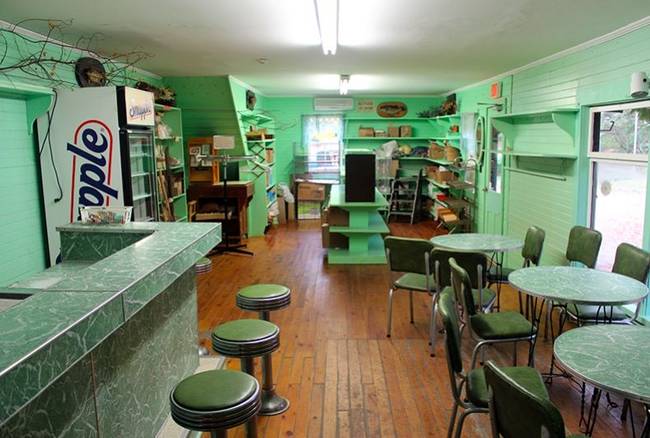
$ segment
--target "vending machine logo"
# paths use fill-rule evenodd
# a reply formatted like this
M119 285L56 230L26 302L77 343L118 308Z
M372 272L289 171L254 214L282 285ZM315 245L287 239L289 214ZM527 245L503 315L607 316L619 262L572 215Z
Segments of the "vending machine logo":
M74 221L78 206L110 206L110 198L117 199L119 192L111 186L111 175L113 152L113 134L106 124L100 120L92 119L83 122L75 129L73 143L67 142L67 149L72 155L70 215L70 222Z

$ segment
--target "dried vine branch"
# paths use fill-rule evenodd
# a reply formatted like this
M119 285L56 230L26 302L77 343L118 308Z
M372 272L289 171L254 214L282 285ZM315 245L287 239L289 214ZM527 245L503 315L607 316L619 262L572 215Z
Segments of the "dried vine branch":
M64 29L72 25L72 20L58 20L33 18L21 21L8 28L0 28L0 74L7 76L11 71L19 71L36 79L50 81L53 86L77 86L76 82L65 78L66 74L73 72L75 64L81 53L85 56L96 58L105 66L107 82L112 84L124 83L128 76L128 72L137 64L143 60L151 56L144 51L134 51L123 53L114 53L109 56L104 55L93 49L97 42L104 36L100 33L80 36L73 45L62 42L65 38ZM48 27L47 33L41 38L31 38L17 30L24 23L33 21L46 22ZM18 59L8 62L10 48L15 48ZM67 70L60 72L62 66Z

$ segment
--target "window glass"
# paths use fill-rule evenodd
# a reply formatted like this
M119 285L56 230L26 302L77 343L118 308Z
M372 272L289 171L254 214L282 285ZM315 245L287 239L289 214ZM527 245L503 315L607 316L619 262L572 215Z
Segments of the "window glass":
M593 113L593 128L592 151L609 154L622 154L636 156L642 156L647 155L650 143L650 107L632 108L621 105L610 110L597 111Z
M625 242L641 247L643 243L643 231L647 177L647 164L642 163L626 162L622 160L618 162L612 161L592 161L592 193L591 226L602 233L603 239L596 268L606 270L611 270L618 245Z
M610 270L613 265L617 246L625 242L639 247L643 246L647 183L648 153L650 142L650 101L591 108L591 133L589 153L591 170L590 211L590 226L600 231L604 237L596 266L600 269Z
M304 167L303 172L308 173L313 177L322 177L326 178L334 175L338 176L341 156L341 140L343 136L343 119L341 115L312 115L303 117L303 140L304 154L301 158L304 163Z

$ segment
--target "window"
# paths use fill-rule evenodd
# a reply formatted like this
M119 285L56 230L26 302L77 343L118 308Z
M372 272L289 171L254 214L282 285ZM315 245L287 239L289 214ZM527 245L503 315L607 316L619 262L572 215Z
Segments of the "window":
M341 115L310 115L308 116L303 116L303 140L304 154L297 159L302 160L302 169L297 169L298 173L308 173L310 178L333 179L338 179L340 166L341 154L341 142L343 134L343 119Z
M502 179L503 157L505 138L503 134L494 128L492 128L491 131L489 159L490 164L489 181L489 190L496 193L502 193Z
M627 104L592 108L590 113L591 117L589 158L590 158L590 206L589 210L590 226L600 231L604 236L597 265L599 269L609 270L613 265L616 249L620 243L626 242L641 247L643 243L643 232L646 206L648 151L650 144L650 101Z

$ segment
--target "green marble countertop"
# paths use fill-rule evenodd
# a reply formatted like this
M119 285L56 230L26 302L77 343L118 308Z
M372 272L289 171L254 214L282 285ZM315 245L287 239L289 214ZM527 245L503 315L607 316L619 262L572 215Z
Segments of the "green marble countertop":
M452 234L437 236L430 240L435 246L455 251L474 252L505 252L518 249L523 246L523 241L520 239L502 235L492 234L470 233L460 233L458 234Z
M0 425L91 350L189 269L221 241L221 225L216 223L131 223L117 226L98 226L73 224L58 228L77 257L85 252L90 260L68 260L33 276L0 289L0 294L4 297L31 295L0 313L0 397ZM112 233L111 237L97 239L98 233ZM122 241L119 236L137 234Z
M595 305L621 305L639 302L648 295L648 287L640 282L629 277L614 273L585 268L562 266L543 266L539 267L523 268L511 273L508 278L511 285L517 289L537 297L578 304Z
M575 328L564 333L557 338L554 344L554 354L561 366L571 374L605 391L616 393L623 397L644 403L650 403L650 337L650 329L644 327L608 324Z

